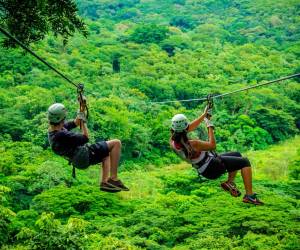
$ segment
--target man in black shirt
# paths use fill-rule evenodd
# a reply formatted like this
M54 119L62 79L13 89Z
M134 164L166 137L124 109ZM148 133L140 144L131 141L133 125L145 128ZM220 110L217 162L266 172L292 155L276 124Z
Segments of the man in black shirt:
M101 141L94 144L87 144L89 140L89 135L84 112L79 112L75 120L67 122L65 122L67 111L63 104L55 103L49 107L48 112L49 127L48 134L49 141L52 149L55 153L68 159L78 168L84 169L91 165L102 163L102 179L100 183L100 190L110 192L128 191L129 189L118 179L117 174L121 150L121 141L117 139L106 141ZM82 134L70 131L80 125ZM83 164L74 164L78 159Z

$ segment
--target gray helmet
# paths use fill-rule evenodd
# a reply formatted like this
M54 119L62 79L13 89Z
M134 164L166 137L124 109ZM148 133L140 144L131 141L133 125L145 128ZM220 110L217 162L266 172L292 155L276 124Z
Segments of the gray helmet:
M65 119L66 117L67 111L64 105L60 103L54 103L56 104L52 104L48 109L48 118L49 122L54 123L59 123Z
M188 125L189 125L188 120L186 116L182 114L179 114L175 115L172 119L172 121L171 125L172 129L176 132L182 132L187 129Z

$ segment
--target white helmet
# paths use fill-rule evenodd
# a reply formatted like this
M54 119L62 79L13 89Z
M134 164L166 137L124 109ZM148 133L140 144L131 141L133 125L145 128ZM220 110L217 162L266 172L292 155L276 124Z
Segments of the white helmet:
M172 129L176 132L182 132L187 129L188 125L189 125L188 120L186 116L182 114L176 114L172 119L172 126L171 124Z
M52 105L48 108L48 118L49 122L54 123L59 123L66 118L67 111L64 105L60 103L56 103Z

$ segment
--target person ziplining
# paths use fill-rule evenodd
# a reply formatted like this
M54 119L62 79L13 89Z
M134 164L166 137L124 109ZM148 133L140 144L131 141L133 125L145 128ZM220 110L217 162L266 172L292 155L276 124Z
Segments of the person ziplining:
M53 103L48 109L48 119L49 123L48 136L49 142L52 149L55 153L68 159L73 165L75 167L79 169L86 169L91 165L102 164L102 176L100 181L100 190L110 192L129 191L129 190L118 177L118 168L121 152L121 141L117 139L106 141L99 141L93 144L88 144L89 140L89 134L87 126L87 121L85 112L86 110L86 102L80 104L80 109L77 114L77 117L73 120L66 122L67 111L64 105L60 103ZM80 126L82 133L77 133L70 131L79 126Z
M209 104L205 109L202 115L193 121L189 123L187 117L183 114L177 114L172 118L171 127L171 132L170 145L172 149L178 156L192 165L197 170L198 174L203 176L208 179L216 179L227 172L228 174L228 180L220 184L224 190L229 192L232 196L237 197L241 195L241 193L234 182L237 173L240 169L242 176L246 193L243 198L243 202L261 206L264 203L257 198L257 194L252 191L252 173L250 161L238 152L231 152L218 154L214 151L216 147L216 142L214 134L214 126L211 120L212 114L212 106ZM208 130L208 141L192 140L188 138L188 134L196 129L203 121L205 122Z
M212 151L216 145L214 137L213 126L209 115L207 118L208 108L198 119L189 124L186 117L182 114L175 115L172 120L172 134L170 142L172 148L179 156L188 162L193 164L200 174L209 179L216 179L227 171L229 173L228 180L221 185L223 189L228 191L234 196L239 196L240 194L234 183L234 179L238 170L241 170L246 191L243 201L259 205L263 204L252 190L252 177L251 166L249 160L243 157L239 152L235 152L217 155ZM76 168L84 169L95 164L102 163L102 178L100 182L100 188L102 191L113 192L125 191L129 190L117 176L119 162L121 151L121 141L117 139L106 141L97 142L93 145L88 144L89 139L87 125L87 118L85 112L87 107L80 97L80 110L74 121L65 122L67 111L63 104L59 103L55 103L49 107L48 112L49 129L48 136L51 147L56 154L66 157ZM75 83L17 39L0 26L0 31L6 36L11 39L66 81L74 87L80 92L81 88L80 84ZM300 72L292 75L286 76L275 80L246 87L225 93L211 96L211 100L273 83L280 82L300 76ZM209 142L203 142L199 140L189 140L187 134L197 128L202 121L205 121L208 128L209 138ZM155 102L155 101L148 104L163 104L181 102L205 101L207 98L195 98L197 99L175 100L171 100ZM78 134L70 131L79 126L83 134ZM73 167L73 176L75 175Z

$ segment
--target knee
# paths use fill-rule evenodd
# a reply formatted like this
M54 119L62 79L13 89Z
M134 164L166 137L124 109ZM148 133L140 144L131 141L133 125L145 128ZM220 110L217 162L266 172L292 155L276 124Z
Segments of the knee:
M120 140L118 139L112 139L114 140L110 140L109 143L110 145L111 143L112 147L116 147L121 148L122 144Z
M114 149L121 149L121 147L122 145L120 140L118 139L115 139L107 141L107 144L110 152L111 151Z
M120 147L122 146L122 144L120 140L118 139L114 139L115 146Z

